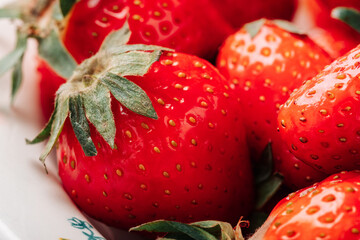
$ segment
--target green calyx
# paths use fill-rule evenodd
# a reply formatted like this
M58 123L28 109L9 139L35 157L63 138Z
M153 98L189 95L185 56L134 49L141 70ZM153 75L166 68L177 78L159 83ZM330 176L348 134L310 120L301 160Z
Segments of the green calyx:
M273 163L273 156L271 143L268 144L263 151L260 162L254 166L253 172L255 180L256 191L257 199L256 197L255 208L258 210L262 209L269 200L273 197L283 184L283 176L276 172L274 174Z
M19 32L17 36L17 41L15 49L7 55L7 56L0 60L0 75L2 75L6 73L9 69L13 68L12 81L12 87L11 91L12 95L12 102L20 86L22 78L22 63L23 59L26 49L27 41L27 37L26 35Z
M11 69L13 69L12 80L12 85L11 96L13 101L22 81L22 62L27 46L27 39L32 38L38 42L39 48L39 54L43 59L47 61L57 74L65 78L69 78L71 75L77 64L67 51L61 42L55 21L48 13L50 11L55 12L57 6L53 0L37 0L36 4L27 6L17 4L13 4L0 9L0 18L20 19L22 22L17 31L17 43L15 49L8 54L4 58L0 60L0 75L2 75Z
M114 149L115 145L114 142L116 130L114 118L111 108L111 95L125 107L130 110L138 114L154 119L158 118L151 101L143 89L134 83L128 80L125 76L142 76L147 73L152 64L158 60L164 50L171 51L173 50L157 46L145 45L127 45L113 46L114 42L112 38L119 38L118 32L113 32L107 39L101 47L101 51L78 66L66 83L58 89L55 101L55 109L48 123L38 136L33 141L26 141L30 144L37 143L49 138L48 142L39 159L44 163L46 158L55 144L61 132L67 117L69 117L76 136L86 156L93 156L97 155L97 151L90 134L89 121L93 124L97 130L107 143ZM128 40L131 31L125 31L122 29L118 31L127 33L121 37ZM119 39L122 44L125 40ZM124 28L128 28L127 23Z
M331 13L332 18L337 19L347 24L354 29L359 33L360 33L360 11L357 10L352 8L340 7L336 7L338 8L333 9Z
M35 1L14 1L11 3L0 9L0 18L20 19L24 21L25 22L29 22L33 23L35 22L44 15L49 8L54 4L55 0L37 0Z
M243 26L250 35L252 39L253 38L259 33L261 28L267 21L271 22L278 27L291 33L300 35L304 35L305 33L298 29L295 25L290 22L283 20L267 20L262 18L262 19L257 20L246 24Z
M217 221L204 221L187 224L182 223L173 221L158 220L152 222L146 223L130 229L130 231L143 231L157 233L168 233L165 237L157 239L162 240L201 240L239 240L243 239L242 236L235 237L235 233L236 234L232 227L229 223Z
M80 0L60 0L60 5L61 11L64 17L65 16L70 12L70 11L75 3L79 1Z

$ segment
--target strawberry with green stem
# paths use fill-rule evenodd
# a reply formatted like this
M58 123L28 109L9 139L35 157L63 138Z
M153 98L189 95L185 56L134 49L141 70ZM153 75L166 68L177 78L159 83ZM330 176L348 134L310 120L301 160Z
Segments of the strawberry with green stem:
M104 43L103 50L80 65L66 84L62 85L57 93L54 113L46 127L32 143L50 138L41 157L42 162L57 142L57 156L59 164L59 173L66 191L76 204L89 215L116 227L127 228L148 221L158 219L174 219L185 222L210 218L235 222L239 215L245 215L250 211L253 197L252 177L241 117L241 113L236 105L236 100L225 80L211 64L197 57L180 53L162 52L163 48L144 45L127 45L112 47L124 33L120 33Z

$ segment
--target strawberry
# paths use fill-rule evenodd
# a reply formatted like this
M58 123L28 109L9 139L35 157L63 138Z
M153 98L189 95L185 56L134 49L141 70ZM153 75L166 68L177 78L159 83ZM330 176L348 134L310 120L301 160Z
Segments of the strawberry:
M269 0L257 0L249 2L242 0L212 0L218 10L233 26L237 28L242 27L246 23L262 18L275 19L280 19L291 20L293 17L298 4L298 0L279 0L275 1Z
M284 105L279 113L279 126L280 132L284 140L295 156L312 166L328 174L343 170L351 170L359 167L359 134L358 105L360 90L359 80L360 74L360 45L325 68L316 76L311 80L306 82L298 91L294 92L287 102Z
M58 139L57 150L59 173L65 190L77 205L89 215L111 225L123 228L128 228L147 221L158 219L174 219L185 222L210 218L230 221L234 223L239 215L246 215L251 208L253 191L251 171L240 112L236 105L236 100L226 81L211 64L197 57L181 53L159 52L160 47L144 45L125 45L114 49L113 44L118 40L118 36L111 37L113 41L105 42L104 50L82 63L67 82L58 89L55 105L55 111L50 121L43 131L32 143L38 142L50 135L49 141L41 157L43 162Z
M342 172L331 176L319 183L291 194L278 203L261 229L250 240L260 239L263 240L288 239L300 240L315 239L325 239L352 240L359 239L360 229L359 212L358 207L360 203L360 192L359 194L360 174L357 170L352 172Z
M76 60L80 62L96 53L105 37L112 31L122 27L127 17L132 34L129 43L142 43L153 44L172 48L178 51L193 54L202 57L209 58L213 57L217 49L224 39L233 31L231 27L217 11L215 7L207 0L199 0L195 1L187 0L178 1L174 0L153 0L151 1L135 0L128 1L118 0L96 1L82 0L74 5L65 23L63 35L64 44Z
M277 122L276 124L277 113L280 105L286 101L293 89L300 86L302 82L313 76L321 70L330 60L326 53L305 36L290 32L285 30L275 22L268 20L260 20L247 25L226 40L220 50L217 60L217 66L219 70L229 81L237 92L241 101L247 103L242 106L243 110L247 115L244 120L246 125L248 141L252 152L261 153L267 144L276 134Z
M319 72L330 60L327 54L304 35L297 34L289 28L289 23L278 21L261 20L246 25L236 33L228 38L220 50L217 62L218 69L229 81L237 93L241 102L246 103L241 105L243 112L247 113L244 119L250 151L256 161L267 144L272 141L276 146L274 160L288 165L288 167L282 166L283 169L293 169L294 163L291 156L286 153L287 149L277 136L277 114L280 105L286 101L292 91L301 85L301 83ZM304 171L304 179L309 175ZM289 160L280 158L288 156ZM285 180L290 185L294 185L289 181ZM314 172L310 167L309 172ZM293 32L288 32L285 28Z

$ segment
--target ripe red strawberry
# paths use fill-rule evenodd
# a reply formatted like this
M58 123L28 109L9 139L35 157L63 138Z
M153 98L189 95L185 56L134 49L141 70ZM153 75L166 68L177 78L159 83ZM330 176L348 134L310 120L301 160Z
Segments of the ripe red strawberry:
M217 61L217 66L219 70L229 81L233 86L237 92L239 97L245 104L242 105L243 111L247 113L244 119L247 131L247 136L251 151L260 154L268 142L272 140L276 134L277 123L276 122L279 106L286 101L293 89L300 86L303 82L318 73L326 64L330 63L330 59L323 50L318 47L304 35L288 32L274 22L267 20L260 20L244 27L235 34L229 37L221 48Z
M292 157L286 153L287 149L278 140L276 128L277 128L277 114L280 105L286 101L292 91L301 85L306 80L318 73L330 60L327 54L304 35L300 35L283 29L284 23L276 21L262 20L247 25L235 34L229 37L221 48L217 61L217 65L220 71L230 82L235 89L242 103L242 109L246 116L244 119L250 151L254 159L257 160L267 144L272 141L276 146L276 156L274 153L274 160L289 165L281 167L283 169L292 169L295 164ZM308 176L308 172L314 172L310 167L307 171L303 171L304 177ZM289 159L281 159L281 156L289 156ZM284 180L291 186L294 184L290 181ZM275 165L280 166L276 162ZM305 164L303 168L307 168Z
M337 7L348 7L360 10L360 1L356 0L346 0L342 1L338 0L307 0L305 4L307 11L309 15L313 20L314 28L309 31L309 36L319 45L325 50L334 58L340 57L345 54L353 48L356 47L360 40L360 33L349 26L343 22L337 19L332 18L331 13L332 10Z
M260 239L265 240L291 239L296 240L321 239L354 240L359 239L360 229L359 212L358 207L360 203L360 195L359 191L360 177L360 173L356 171L352 172L343 172L331 176L319 183L291 194L287 197L278 203L261 229L250 240Z
M158 55L158 47L143 45L127 45L116 48L108 48L89 59L79 66L71 79L58 89L55 112L45 130L33 142L43 140L51 128L50 140L40 159L44 160L62 130L58 143L57 154L59 162L59 173L66 191L77 205L88 214L111 225L126 228L148 221L159 219L174 219L185 222L211 218L229 221L235 223L239 215L246 215L251 209L253 192L252 177L240 111L237 106L235 96L225 80L211 64L197 57L179 53L167 53ZM68 114L71 121L65 120ZM155 50L145 52L140 50Z
M211 0L216 6L219 11L233 26L237 28L242 27L246 23L262 18L275 19L280 19L291 20L297 7L298 1L296 0L257 0L249 2L242 0Z
M330 174L342 170L350 170L359 168L359 155L360 149L359 126L359 111L358 107L360 90L359 80L360 74L360 45L341 58L340 57L311 80L306 82L300 89L292 94L279 113L279 126L281 135L295 156L326 173Z
M146 0L116 0L98 1L82 0L75 4L67 19L63 34L63 38L65 45L76 60L80 62L97 52L104 38L112 31L122 27L127 17L130 29L132 33L129 43L140 43L155 44L160 46L169 47L181 52L189 53L195 55L206 58L212 58L222 42L233 30L216 9L209 0L184 0L180 1L174 0L154 0L150 1Z

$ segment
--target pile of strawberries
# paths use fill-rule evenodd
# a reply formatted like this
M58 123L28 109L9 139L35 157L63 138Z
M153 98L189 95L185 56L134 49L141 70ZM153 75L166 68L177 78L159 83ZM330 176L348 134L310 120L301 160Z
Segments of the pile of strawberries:
M65 190L79 208L89 215L110 225L124 229L170 232L166 239L242 239L240 228L234 232L215 234L215 226L227 226L224 222L189 225L175 225L203 220L229 221L233 227L241 217L248 218L252 212L274 207L274 198L296 190L278 204L260 229L250 239L360 239L359 200L360 170L360 44L360 0L255 0L251 2L240 0L151 0L79 0L41 3L44 11L39 11L35 19L43 18L45 11L61 7L64 19L51 19L44 29L54 29L60 37L48 41L49 31L34 30L33 24L18 31L39 40L38 68L41 105L45 119L50 119L40 134L28 143L37 143L49 139L40 158L43 163L52 149L56 147L60 176ZM303 32L286 20L292 20L300 5L312 27ZM137 228L132 227L160 219L171 220L149 223ZM65 49L57 49L62 43ZM21 17L25 22L30 18Z

